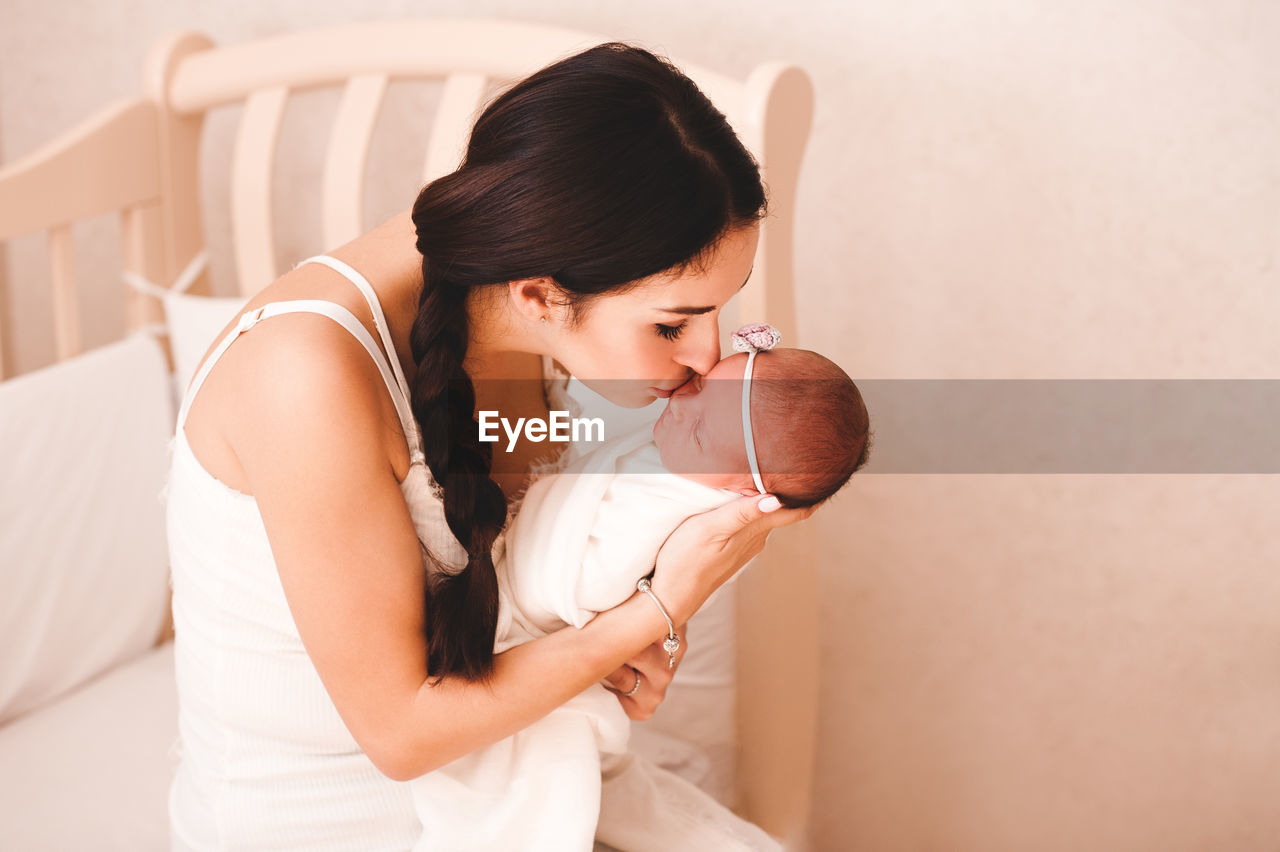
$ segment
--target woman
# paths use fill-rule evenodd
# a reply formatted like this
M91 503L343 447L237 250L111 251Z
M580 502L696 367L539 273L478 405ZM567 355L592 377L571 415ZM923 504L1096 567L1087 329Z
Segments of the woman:
M404 849L431 835L416 819L405 781L521 730L603 677L633 720L650 718L674 675L662 643L668 622L651 597L640 592L589 623L492 655L498 598L493 558L510 506L548 445L524 442L508 455L479 440L475 411L496 409L506 418L549 416L542 357L548 356L613 402L634 407L650 403L718 362L718 312L748 278L766 204L757 166L720 114L681 72L644 50L608 43L549 66L497 97L476 120L461 168L423 188L411 210L280 278L255 297L205 356L179 411L168 500L180 711L179 764L169 802L175 848ZM808 510L778 510L775 498L750 497L688 520L663 545L651 589L683 635L685 622L721 583L759 552L770 529L807 517Z

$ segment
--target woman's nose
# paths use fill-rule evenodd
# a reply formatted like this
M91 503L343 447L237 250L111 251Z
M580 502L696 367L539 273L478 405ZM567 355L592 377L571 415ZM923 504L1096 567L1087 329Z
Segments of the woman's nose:
M704 376L720 361L720 348L718 324L715 320L705 323L697 323L700 327L697 335L691 335L687 346L676 360L680 363L694 370L698 374Z

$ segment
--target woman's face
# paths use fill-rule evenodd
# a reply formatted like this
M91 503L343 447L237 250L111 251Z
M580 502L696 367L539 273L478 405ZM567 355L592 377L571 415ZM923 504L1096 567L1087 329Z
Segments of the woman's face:
M659 397L664 398L695 374L705 375L720 361L719 313L727 301L745 284L752 268L759 238L758 223L729 233L717 247L703 275L692 270L682 275L657 274L624 294L601 296L590 307L580 326L562 335L552 356L588 387L615 404L629 408L643 407Z

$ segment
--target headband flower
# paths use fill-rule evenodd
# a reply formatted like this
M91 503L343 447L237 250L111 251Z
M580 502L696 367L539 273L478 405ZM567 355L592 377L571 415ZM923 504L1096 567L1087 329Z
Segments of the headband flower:
M742 352L761 351L772 349L781 340L781 333L769 323L753 323L742 326L730 336L734 351Z

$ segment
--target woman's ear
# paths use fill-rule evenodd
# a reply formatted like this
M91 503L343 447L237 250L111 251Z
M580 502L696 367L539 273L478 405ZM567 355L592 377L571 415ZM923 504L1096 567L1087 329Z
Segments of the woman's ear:
M520 314L532 322L537 322L545 317L549 317L555 306L558 287L553 279L548 276L511 280L507 285L510 298Z

